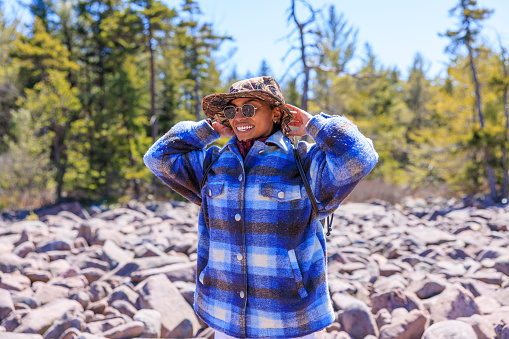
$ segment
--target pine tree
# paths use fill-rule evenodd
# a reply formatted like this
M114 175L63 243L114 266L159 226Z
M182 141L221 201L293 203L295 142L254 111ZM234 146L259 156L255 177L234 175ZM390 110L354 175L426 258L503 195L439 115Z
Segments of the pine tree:
M480 89L480 85L478 78L475 60L477 51L474 45L479 34L481 27L480 22L486 19L492 14L493 10L478 8L476 0L460 0L457 6L453 7L450 11L450 15L457 15L460 20L460 26L455 30L448 30L444 35L451 39L451 44L447 47L446 51L450 53L455 54L460 46L466 47L468 54L469 65L471 72L473 82L475 86L476 106L479 126L481 130L485 128L485 118L482 109L482 105ZM484 145L484 160L490 188L490 195L493 200L497 199L496 179L493 168L491 163L492 159L492 155L489 147Z

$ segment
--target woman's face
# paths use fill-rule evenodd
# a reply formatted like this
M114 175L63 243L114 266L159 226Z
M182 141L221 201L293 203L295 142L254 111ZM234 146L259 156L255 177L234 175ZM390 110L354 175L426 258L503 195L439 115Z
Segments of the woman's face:
M245 104L251 104L256 108L254 116L250 118L244 116L239 108L235 118L228 121L232 127L234 132L237 136L238 140L245 140L269 136L272 132L274 120L279 120L280 116L280 113L278 108L271 109L270 105L263 100L250 98L239 98L231 101L230 106L241 107Z

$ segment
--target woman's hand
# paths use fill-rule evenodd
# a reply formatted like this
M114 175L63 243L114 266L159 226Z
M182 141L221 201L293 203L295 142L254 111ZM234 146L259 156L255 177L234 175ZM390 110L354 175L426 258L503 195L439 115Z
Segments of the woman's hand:
M221 136L219 137L232 137L235 135L233 130L232 129L221 124L217 122L213 122L212 125L213 129Z
M286 106L289 108L291 113L293 114L294 118L289 124L289 126L299 127L297 130L293 130L289 132L289 135L294 136L302 136L306 135L306 128L307 124L312 117L312 115L305 111L293 105L287 104Z

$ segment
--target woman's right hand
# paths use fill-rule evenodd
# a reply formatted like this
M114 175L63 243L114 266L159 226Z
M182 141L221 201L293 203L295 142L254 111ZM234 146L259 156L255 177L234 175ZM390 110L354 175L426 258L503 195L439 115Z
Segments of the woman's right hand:
M232 137L235 135L233 130L232 129L221 124L217 122L213 122L212 125L213 129L221 136L219 137Z

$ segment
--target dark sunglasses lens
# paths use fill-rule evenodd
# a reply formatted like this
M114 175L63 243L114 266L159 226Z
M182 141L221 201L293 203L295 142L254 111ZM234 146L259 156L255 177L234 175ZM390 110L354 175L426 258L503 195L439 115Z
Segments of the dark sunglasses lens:
M243 105L242 110L243 115L247 117L253 117L255 113L255 108L254 106L250 104L245 104L247 105Z
M237 111L235 107L231 106L226 106L223 111L226 118L230 120L234 119Z

